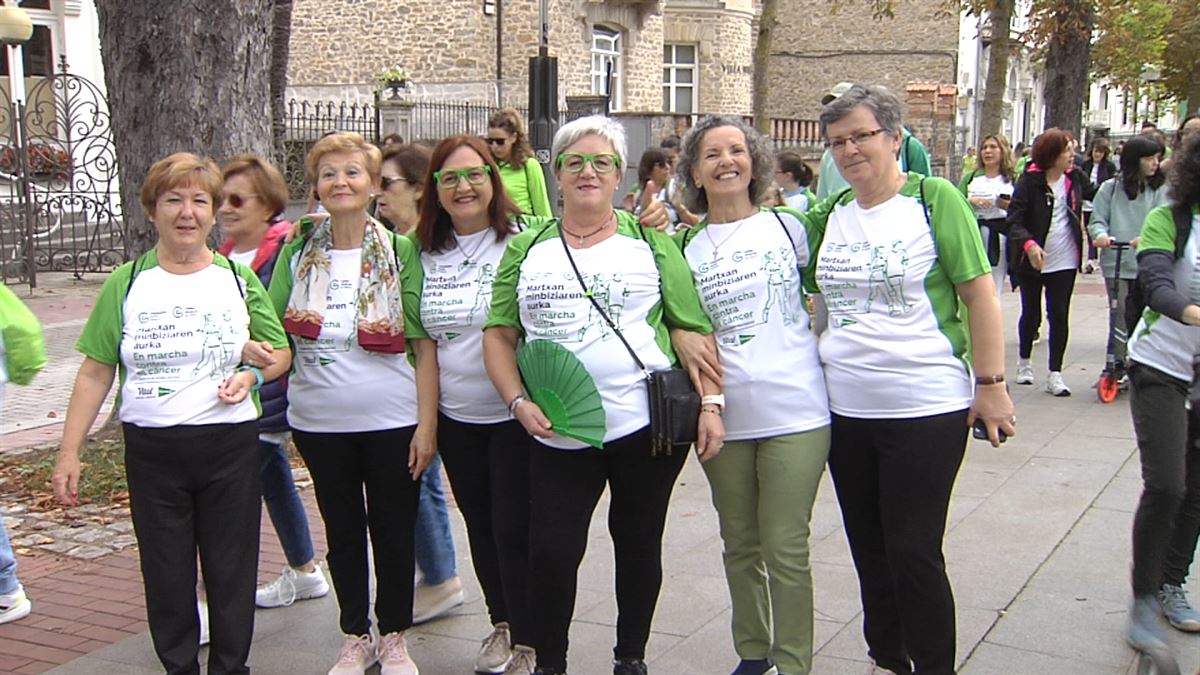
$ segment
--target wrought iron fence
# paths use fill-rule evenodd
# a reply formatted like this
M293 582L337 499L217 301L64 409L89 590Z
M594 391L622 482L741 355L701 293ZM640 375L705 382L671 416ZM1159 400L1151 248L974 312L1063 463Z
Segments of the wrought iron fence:
M292 199L307 200L309 188L304 169L304 159L311 147L324 135L337 131L351 131L361 134L368 142L379 143L379 115L377 103L354 103L323 101L300 101L293 99L287 103L284 149L285 176Z
M34 286L39 271L69 271L79 278L86 272L105 272L126 261L127 250L118 189L116 158L110 131L111 114L102 91L87 79L69 73L63 57L58 72L37 82L26 92L27 103L11 101L6 92L0 91L0 276L6 282L26 282Z

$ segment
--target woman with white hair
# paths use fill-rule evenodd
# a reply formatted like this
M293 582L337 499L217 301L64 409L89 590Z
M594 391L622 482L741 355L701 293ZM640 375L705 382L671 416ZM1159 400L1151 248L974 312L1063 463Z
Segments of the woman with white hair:
M591 515L606 485L610 492L609 529L614 545L618 616L613 675L645 675L645 649L662 580L661 545L669 497L687 453L652 454L646 377L629 350L651 371L673 367L677 361L667 330L680 329L706 335L713 333L682 255L665 234L640 227L634 215L613 211L613 198L625 166L626 146L623 127L608 118L593 116L570 122L557 132L552 148L556 176L564 202L563 218L536 225L510 240L492 285L493 302L484 337L484 358L488 374L509 411L535 440L531 445L530 575L539 586L531 601L538 671L544 675L565 673L569 626L574 610L578 568L585 552ZM606 419L602 450L556 434L542 409L526 397L516 359L519 341L552 340L578 357L597 387ZM702 462L719 452L724 435L719 406L709 404L698 417L696 450ZM706 396L720 393L714 372L700 383Z

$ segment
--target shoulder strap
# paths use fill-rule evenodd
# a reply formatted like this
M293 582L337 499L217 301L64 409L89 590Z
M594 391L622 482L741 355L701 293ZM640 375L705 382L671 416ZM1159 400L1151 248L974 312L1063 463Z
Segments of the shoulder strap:
M609 327L620 340L640 370L642 370L647 380L651 379L650 373L642 361L637 355L620 330L615 324L604 309L600 305L584 281L581 273L574 260L561 228L559 228L559 237L568 260L583 291L583 295L587 298Z
M918 184L919 196L925 220L930 231L930 235L934 246L935 257L938 255L938 251L936 233L932 223L925 193L924 184L927 178L923 176L919 180Z
M1191 233L1191 226L1192 216L1189 208L1181 205L1175 205L1171 208L1176 228L1175 247L1175 260L1182 257Z
M246 294L242 284L242 280L235 267L236 263L232 260L224 256L221 257L225 257L227 263L235 282L235 286L238 290L240 296L245 302L246 298ZM214 252L214 256L221 255L218 253Z
M798 251L792 238L791 235L776 208L772 208L771 211L780 225L787 240L792 248L797 271L800 276L801 282L803 282L803 273L800 266Z

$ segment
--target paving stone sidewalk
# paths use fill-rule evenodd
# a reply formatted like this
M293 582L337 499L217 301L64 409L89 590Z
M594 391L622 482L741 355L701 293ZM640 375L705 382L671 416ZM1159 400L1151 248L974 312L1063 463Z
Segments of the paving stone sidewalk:
M1075 392L1071 398L1052 398L1038 387L1014 387L1021 433L998 450L973 441L956 486L946 544L948 564L958 603L960 672L964 675L1120 675L1134 673L1135 655L1122 641L1128 595L1130 521L1141 483L1126 398L1104 406L1090 389L1102 363L1107 310L1098 278L1082 277L1074 301L1066 380ZM0 673L52 672L61 675L160 672L147 635L134 546L86 560L35 549L20 554L21 576L35 602L34 616L0 628ZM665 580L648 652L651 672L661 675L724 675L736 664L729 635L729 602L722 569L716 521L703 472L690 460L672 498L664 547ZM856 579L831 486L826 475L812 519L812 555L817 614L815 674L863 674L867 668ZM284 609L258 612L251 665L255 674L325 674L341 644L333 595ZM588 555L582 564L570 656L572 674L608 674L616 612L612 590L612 548L606 532L606 503L602 502L593 519ZM486 612L471 570L460 516L452 510L467 601L448 618L413 629L410 640L414 657L425 674L468 673L479 641L489 629ZM1186 674L1200 672L1200 637L1166 629ZM260 579L270 579L284 563L265 515ZM1011 292L1003 298L1010 372L1014 372L1017 299ZM310 490L302 491L318 546L323 549L323 535ZM1045 344L1039 345L1033 360L1044 377ZM1193 577L1188 591L1200 601L1200 584ZM27 516L18 512L22 537Z

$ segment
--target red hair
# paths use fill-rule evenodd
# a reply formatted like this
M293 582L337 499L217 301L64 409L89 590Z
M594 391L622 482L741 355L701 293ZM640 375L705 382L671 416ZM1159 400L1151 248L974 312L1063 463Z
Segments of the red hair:
M1055 127L1051 127L1038 136L1033 143L1030 158L1037 166L1044 171L1054 165L1074 137L1068 131Z

